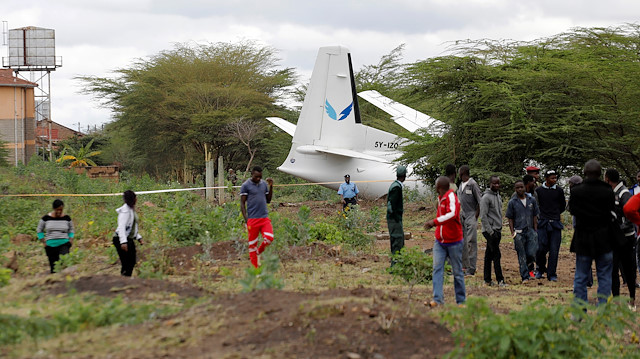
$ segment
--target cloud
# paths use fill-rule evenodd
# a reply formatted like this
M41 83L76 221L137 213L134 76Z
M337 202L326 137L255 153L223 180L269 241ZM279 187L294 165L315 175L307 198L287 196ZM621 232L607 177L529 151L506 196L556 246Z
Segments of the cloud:
M3 8L3 20L8 20L10 29L30 25L56 29L56 54L63 57L63 66L52 75L53 119L70 127L76 122L96 124L111 120L108 110L95 108L98 104L82 93L81 84L72 78L79 75L110 76L113 70L128 66L136 59L151 56L182 42L236 42L242 40L255 40L278 49L283 66L296 68L303 83L308 81L319 46L343 45L351 49L355 69L378 62L380 58L402 43L406 44L405 61L411 62L441 55L447 51L448 42L463 39L509 39L529 41L563 32L577 26L612 26L640 19L640 2L629 0L612 0L605 2L571 0L561 1L542 0L525 2L508 0L398 0L394 1L372 0L330 0L310 2L287 0L249 0L245 1L197 0L170 1L166 0L60 0L56 1L38 0L25 1L10 0Z

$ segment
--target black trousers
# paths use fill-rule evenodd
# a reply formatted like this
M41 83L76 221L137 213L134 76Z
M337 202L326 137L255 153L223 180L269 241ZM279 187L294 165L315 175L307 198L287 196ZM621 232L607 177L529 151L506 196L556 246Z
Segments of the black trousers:
M343 205L343 210L348 206L353 205L357 205L357 201L355 197L351 198L344 198L345 202Z
M504 280L500 262L501 256L499 246L501 239L501 232L497 230L491 235L486 232L482 233L485 238L487 243L484 260L484 278L485 282L490 283L491 281L491 264L493 264L495 270L496 280L499 282Z
M135 240L129 239L127 240L127 244L128 250L126 251L122 250L120 241L119 237L113 237L113 243L116 248L118 254L120 259L121 265L121 275L130 277L131 276L136 263L136 251Z
M390 238L390 247L392 255L400 251L404 246L404 237L403 224L402 219L398 220L393 218L388 218L387 216L387 221ZM395 263L392 259L391 264L392 265Z
M69 242L56 247L45 246L45 251L47 256L49 260L50 268L50 273L54 273L55 263L60 259L60 255L67 255L70 251L71 244Z
M612 296L619 296L620 292L620 282L619 271L622 270L622 274L626 282L630 294L630 298L635 298L635 293L636 289L635 285L636 281L636 260L634 250L634 244L635 238L631 237L625 237L625 244L613 250L613 255L612 282Z

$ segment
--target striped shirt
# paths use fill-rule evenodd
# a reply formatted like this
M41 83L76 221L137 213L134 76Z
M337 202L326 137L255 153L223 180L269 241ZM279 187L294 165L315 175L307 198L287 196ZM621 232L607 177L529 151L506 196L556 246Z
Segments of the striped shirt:
M74 228L73 223L68 215L59 218L50 216L48 213L40 219L37 229L38 239L46 239L46 245L50 247L56 247L69 242L69 239L74 237Z

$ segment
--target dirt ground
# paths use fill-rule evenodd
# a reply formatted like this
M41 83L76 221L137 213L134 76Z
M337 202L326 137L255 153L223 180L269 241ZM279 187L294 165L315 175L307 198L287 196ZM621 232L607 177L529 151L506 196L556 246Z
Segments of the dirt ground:
M14 354L13 357L130 358L440 358L454 346L450 331L438 323L437 313L449 307L427 308L422 303L431 298L431 285L416 286L411 301L407 298L406 285L394 281L384 270L388 265L389 241L376 241L373 252L355 253L322 243L290 248L280 254L283 275L289 286L284 290L267 290L238 294L236 277L230 279L220 272L223 267L241 274L248 263L247 255L238 252L233 242L216 242L208 248L208 255L215 264L203 271L199 257L205 252L203 244L166 250L166 255L174 273L165 279L122 278L118 274L119 263L114 264L108 274L85 274L72 278L55 275L48 278L40 288L54 296L63 296L71 290L107 297L122 295L126 301L142 301L149 297L167 295L197 299L199 303L171 317L123 328L105 328L92 333L70 333L41 344L40 354ZM482 278L485 241L479 233L477 274L465 278L467 297L485 297L497 312L506 312L542 297L553 304L571 301L575 258L568 250L568 241L563 241L558 266L558 282L537 279L521 285L516 256L512 240L503 233L501 263L508 287L486 287ZM433 232L420 228L431 212L418 204L408 204L408 212L412 214L405 222L405 231L411 232L413 239L405 242L407 247L418 247L424 250L433 248ZM308 202L315 217L335 215L339 207L321 202ZM445 302L453 303L453 282L451 276L445 283ZM282 206L277 210L297 212L297 206ZM234 291L221 286L226 281L236 285ZM364 202L364 210L373 205L381 206L376 202ZM193 279L201 270L203 283ZM590 298L594 298L597 285L589 291ZM626 287L621 287L621 295L627 295Z

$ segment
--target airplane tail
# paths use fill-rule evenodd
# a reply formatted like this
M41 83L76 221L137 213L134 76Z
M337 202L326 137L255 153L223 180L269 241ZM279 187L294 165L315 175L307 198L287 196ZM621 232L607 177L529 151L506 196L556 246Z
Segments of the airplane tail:
M312 145L326 147L335 147L358 150L364 145L354 137L354 132L358 132L356 124L361 124L358 99L356 92L350 53L347 48L339 46L320 47L308 89L298 121L293 141L294 146L299 145Z
M345 174L350 174L352 182L366 181L358 185L362 194L375 199L385 193L390 183L376 181L395 178L393 160L399 156L397 135L362 125L350 53L347 48L339 46L320 47L300 115L294 130L293 124L278 118L268 118L272 123L293 135L292 144L288 157L278 170L314 182L339 182ZM326 186L337 189L338 185L331 184Z

